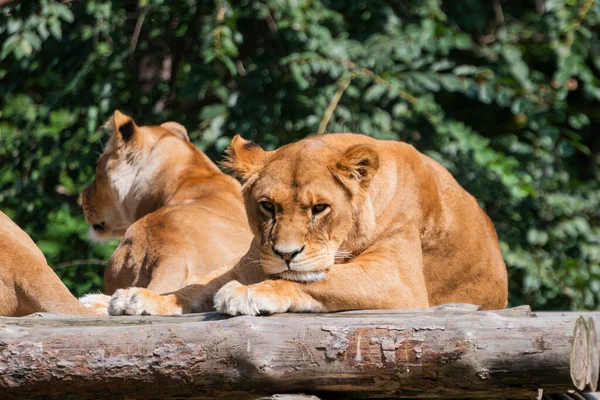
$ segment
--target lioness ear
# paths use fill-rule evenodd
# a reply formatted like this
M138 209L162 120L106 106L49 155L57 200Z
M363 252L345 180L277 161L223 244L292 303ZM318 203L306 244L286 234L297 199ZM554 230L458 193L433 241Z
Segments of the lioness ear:
M171 132L178 136L182 139L189 142L189 138L188 133L185 127L182 125L176 122L172 121L167 121L169 122L162 123L160 126L165 129L166 129Z
M341 179L352 184L357 184L366 189L379 168L379 157L376 151L369 145L360 144L349 147L335 165L333 169L334 173Z
M262 167L266 159L267 154L260 146L253 142L245 139L238 135L236 135L232 140L230 146L226 151L226 158L223 164L226 168L230 169L235 175L244 181L248 180L252 174Z
M113 115L114 131L115 135L124 141L130 141L135 135L139 134L139 129L135 123L132 118L122 113L116 109Z

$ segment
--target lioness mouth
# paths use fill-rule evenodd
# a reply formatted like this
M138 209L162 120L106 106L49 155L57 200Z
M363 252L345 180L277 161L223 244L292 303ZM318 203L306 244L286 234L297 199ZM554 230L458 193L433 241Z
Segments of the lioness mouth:
M299 282L317 282L324 279L328 273L325 271L301 271L287 270L275 275L281 279Z
M97 231L101 231L105 230L106 226L105 227L105 222L100 222L102 223L92 225L92 228Z

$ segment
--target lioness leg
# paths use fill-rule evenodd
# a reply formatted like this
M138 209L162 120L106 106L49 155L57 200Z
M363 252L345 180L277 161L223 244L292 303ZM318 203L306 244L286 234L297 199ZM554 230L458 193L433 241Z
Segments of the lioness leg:
M72 295L48 265L35 258L25 257L17 257L12 265L0 264L0 316L22 316L37 312L46 312L75 315L98 315L98 313L88 309L79 303L76 298ZM20 256L25 255L21 252Z
M259 280L255 265L247 264L245 257L233 268L226 268L202 281L166 295L160 295L146 289L134 288L119 291L113 296L109 310L112 315L129 314L175 314L210 311L213 305L212 294L217 293L214 298L214 307L220 312L234 315L287 312L319 312L358 309L427 308L429 304L422 268L422 260L419 240L397 237L365 252L351 262L332 266L324 279L318 282L304 283L281 280Z
M0 315L7 316L21 316L36 312L47 312L78 315L98 315L80 304L64 285L46 262L45 258L30 237L4 214L0 212Z
M18 305L15 315L17 316L30 314L34 312L47 312L71 315L93 316L101 314L85 307L73 296L50 267L46 264L40 264L33 267L29 265L31 274L23 275L17 273L15 283Z
M417 234L399 235L368 249L349 263L332 265L323 281L304 283L282 280L267 280L247 286L235 281L229 283L219 290L215 297L215 308L220 312L232 315L243 314L255 315L263 313L300 312L323 312L358 309L399 309L429 307L429 301L423 273L420 243Z
M324 281L310 283L304 283L281 280L267 280L247 286L235 281L230 282L218 291L215 297L215 307L217 311L232 315L246 314L251 315L290 312L327 312L358 309L396 309L421 308L429 306L424 285L411 285L400 280L398 276L390 276L390 268L382 265L355 263L333 265Z
M248 253L234 266L224 267L205 276L202 280L171 293L161 295L149 289L135 287L117 290L111 298L108 309L109 315L170 315L214 311L213 298L216 292L227 283L236 280L240 280L249 284L255 283L264 280L265 276L260 267L249 261Z

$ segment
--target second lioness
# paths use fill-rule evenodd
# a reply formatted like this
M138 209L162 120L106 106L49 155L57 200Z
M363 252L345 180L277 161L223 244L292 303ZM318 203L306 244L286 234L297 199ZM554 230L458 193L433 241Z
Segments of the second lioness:
M478 304L486 308L504 308L507 303L507 272L499 249L497 236L491 221L472 196L465 191L441 165L404 143L376 140L362 135L344 134L316 135L267 153L254 143L235 137L230 148L229 166L244 182L243 190L247 214L255 238L249 251L236 265L211 274L192 285L162 297L146 289L126 289L116 292L108 306L111 314L170 314L208 310L214 306L218 311L233 315L301 311L317 312L356 309L416 308L448 302L464 302Z
M105 293L109 295L119 288L134 286L145 287L159 293L174 291L201 279L208 273L224 265L232 264L244 254L251 241L252 235L248 225L241 194L241 186L236 180L225 174L204 154L189 142L187 131L180 124L168 122L158 126L137 126L131 118L116 110L108 126L112 131L112 135L97 163L95 180L83 191L81 198L84 215L91 228L92 238L102 240L125 235L110 260L104 274ZM109 296L89 295L79 300L89 307L99 310L106 309Z

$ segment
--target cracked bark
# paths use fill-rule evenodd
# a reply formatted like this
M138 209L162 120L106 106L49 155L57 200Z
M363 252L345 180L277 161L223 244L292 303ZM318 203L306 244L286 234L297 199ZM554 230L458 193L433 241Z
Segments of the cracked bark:
M532 314L527 307L491 312L474 310L472 305L451 305L422 310L391 310L359 311L330 314L285 314L266 317L243 317L229 318L213 313L168 317L73 317L46 315L41 318L0 318L0 391L2 399L30 397L56 398L177 397L211 398L216 397L254 398L279 393L298 393L360 397L517 398L535 398L540 387L547 395L575 389L573 374L577 385L593 389L598 375L597 350L592 320L600 313L585 313L585 319L578 320L579 313Z

